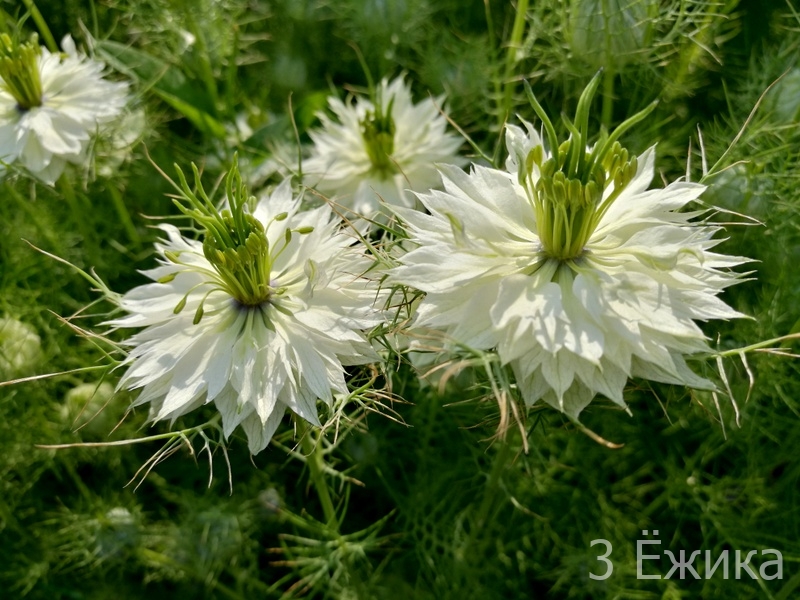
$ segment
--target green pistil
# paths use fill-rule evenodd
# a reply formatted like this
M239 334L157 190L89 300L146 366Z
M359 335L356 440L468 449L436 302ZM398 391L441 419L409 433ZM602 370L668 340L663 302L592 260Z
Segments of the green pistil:
M386 177L394 173L397 169L391 157L394 150L395 125L391 115L394 99L390 101L384 115L381 102L379 97L374 111L368 111L365 119L361 122L362 134L365 144L366 150L373 168L382 176Z
M245 306L257 306L269 300L273 291L270 282L271 263L268 242L262 225L250 215L244 215L245 229L238 230L230 211L222 211L222 226L227 229L227 236L218 236L216 230L209 228L203 244L204 254L220 276L232 296ZM242 244L238 234L243 232L247 235Z
M26 111L42 105L42 89L38 65L38 58L42 52L34 33L30 42L20 43L6 34L0 34L0 85L16 100L19 111Z
M551 150L551 157L545 160L541 145L533 148L520 166L519 180L525 189L536 213L538 234L546 256L562 261L574 260L582 255L590 237L611 205L635 176L638 167L637 158L630 155L617 140L628 129L646 117L656 107L654 103L624 122L610 135L604 132L591 151L587 151L588 133L588 111L599 82L599 72L583 92L579 101L574 124L564 117L564 122L571 135L567 141L559 143L552 123L526 83L526 90L535 111L542 121ZM603 200L604 193L613 184L613 191ZM534 167L539 171L538 180L533 177Z
M203 253L218 275L217 289L223 290L245 307L256 307L272 301L286 290L273 287L271 273L274 262L291 241L293 230L287 229L283 242L276 248L270 248L266 228L244 208L256 200L248 194L238 169L238 161L234 157L234 163L226 178L225 189L230 209L219 211L209 199L202 187L197 167L192 164L197 190L197 194L191 190L181 170L177 167L183 199L189 203L188 207L176 200L177 206L206 230L203 246ZM310 233L314 228L300 228L294 231L301 234ZM203 316L202 302L195 318L196 324ZM272 221L281 221L288 217L286 213L280 213ZM179 257L167 256L174 262L181 265ZM182 311L183 305L176 306L176 313Z

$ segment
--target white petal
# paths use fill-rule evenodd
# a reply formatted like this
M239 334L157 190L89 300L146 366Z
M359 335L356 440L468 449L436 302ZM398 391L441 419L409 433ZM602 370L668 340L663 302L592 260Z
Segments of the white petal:
M248 438L248 444L251 454L256 454L262 451L268 444L278 427L285 412L285 408L282 404L278 404L270 416L266 423L262 423L258 416L254 414L243 420L241 425Z

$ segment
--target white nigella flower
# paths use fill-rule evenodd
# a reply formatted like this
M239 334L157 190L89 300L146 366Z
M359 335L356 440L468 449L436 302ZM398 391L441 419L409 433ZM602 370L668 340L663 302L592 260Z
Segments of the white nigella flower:
M46 183L53 184L62 173L67 163L80 163L84 161L91 137L99 127L119 115L127 101L127 84L103 80L104 64L79 55L71 38L67 35L62 42L65 54L53 54L38 45L35 37L31 42L21 43L4 34L0 38L0 162L7 164L17 162L32 174Z
M332 96L328 102L338 122L321 113L322 129L311 133L314 149L311 157L303 163L303 172L309 176L309 183L322 193L335 196L337 202L363 216L372 218L379 209L381 200L390 205L413 206L415 198L406 190L425 191L440 185L440 178L433 163L464 164L457 152L462 143L459 137L446 133L447 120L440 112L433 100L426 99L414 105L410 88L401 77L389 83L385 78L377 89L375 103L362 98L345 102Z
M697 321L743 317L716 296L726 287L737 282L738 275L728 269L747 260L709 251L721 241L712 237L720 228L692 221L698 213L678 211L704 193L704 185L678 181L662 189L648 189L654 174L654 147L637 157L631 156L616 141L623 132L650 113L644 110L587 150L588 107L597 83L596 78L581 98L571 137L560 146L548 118L531 94L531 100L548 133L551 152L546 152L535 130L527 124L527 133L514 126L507 127L507 171L475 166L469 175L456 168L443 168L444 190L418 195L431 214L399 209L415 247L402 258L393 279L427 292L419 310L417 324L443 330L451 341L478 349L496 349L502 363L511 365L520 391L529 405L542 400L574 417L599 393L624 407L623 389L630 376L712 390L713 384L690 371L683 355L710 350Z
M163 225L167 238L157 245L161 265L143 273L155 282L132 289L121 300L121 307L131 314L110 322L116 328L145 327L127 341L132 348L125 362L128 368L118 386L142 391L135 404L150 403L152 420L173 419L211 401L220 412L226 437L240 424L248 437L251 453L260 452L268 443L287 409L318 426L317 399L331 404L334 393L347 393L343 365L364 364L378 359L362 332L380 323L380 314L372 308L376 295L374 285L362 276L371 264L354 237L344 233L328 206L300 213L300 198L293 198L288 179L250 212L245 208L251 204L236 165L226 178L229 209L217 211L200 188L198 199L181 175L182 194L191 207L182 209L206 229L204 242L184 238L174 226Z

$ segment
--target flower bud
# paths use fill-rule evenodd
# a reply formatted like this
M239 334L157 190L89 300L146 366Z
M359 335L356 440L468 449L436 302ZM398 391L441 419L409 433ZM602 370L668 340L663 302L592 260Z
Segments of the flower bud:
M650 32L650 22L649 13L658 8L656 0L573 0L570 4L569 33L570 46L575 54L595 68L607 66L618 68L634 60L639 53L646 45Z
M39 361L41 354L41 343L40 338L31 326L15 319L4 317L0 319L0 378L10 377L31 370Z

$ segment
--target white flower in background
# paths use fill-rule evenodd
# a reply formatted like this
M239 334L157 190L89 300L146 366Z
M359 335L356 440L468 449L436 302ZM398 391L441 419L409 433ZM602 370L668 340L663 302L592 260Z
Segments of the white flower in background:
M173 225L161 226L168 238L156 245L161 265L143 273L155 282L132 289L121 300L121 307L131 314L110 322L116 328L145 327L127 341L132 348L125 362L128 368L118 387L142 390L135 405L150 403L152 420L173 419L212 401L221 414L226 437L240 424L247 435L251 453L260 452L268 443L287 409L318 426L317 398L331 404L335 393L347 394L343 365L364 364L378 359L362 332L380 323L380 314L372 308L376 297L375 286L362 276L371 264L354 237L344 232L328 206L299 213L300 198L293 198L288 179L249 213L245 208L249 201L236 165L226 179L229 208L218 213L201 190L198 200L181 176L185 199L192 207L183 209L207 230L203 242L185 239Z
M425 191L440 185L440 179L434 163L463 165L465 161L456 154L463 141L457 136L446 133L447 121L437 107L443 100L425 99L414 105L410 88L400 77L389 83L385 78L377 89L375 103L363 98L344 102L334 97L329 99L330 108L337 117L337 121L321 113L322 129L310 133L314 146L311 157L303 163L303 171L308 177L308 182L322 193L333 196L338 203L365 217L372 217L379 210L381 200L389 205L414 206L414 196L406 190Z
M119 116L127 101L128 84L103 80L103 64L78 54L69 35L61 42L65 54L53 54L37 44L35 37L31 42L19 43L3 33L0 37L0 162L7 164L18 163L32 174L46 183L53 184L62 173L67 163L83 163L91 139L100 126Z
M10 317L0 317L0 378L13 376L27 371L35 366L41 357L41 339L32 326Z
M582 95L572 137L560 146L542 108L531 98L546 127L552 152L547 153L534 129L527 124L527 133L514 126L507 127L508 172L475 166L469 175L456 168L443 168L444 190L418 195L431 215L399 208L415 247L403 257L393 279L427 292L418 313L417 325L438 328L452 341L483 350L495 348L503 364L511 364L520 392L529 405L542 400L574 417L599 393L624 407L623 390L630 376L712 390L713 384L692 372L684 360L686 354L709 351L705 336L694 320L723 319L743 316L716 297L724 288L737 282L738 275L728 269L747 260L709 251L721 241L712 237L720 228L691 221L698 213L677 212L702 194L704 185L676 181L665 188L648 190L654 174L654 147L633 158L616 141L623 131L649 114L644 110L587 150L588 107L597 79Z
M95 149L97 174L105 178L111 178L117 173L125 161L129 159L135 146L143 139L147 129L147 121L146 114L143 108L138 108L133 110L127 110L120 114L114 121L104 125L99 130Z

